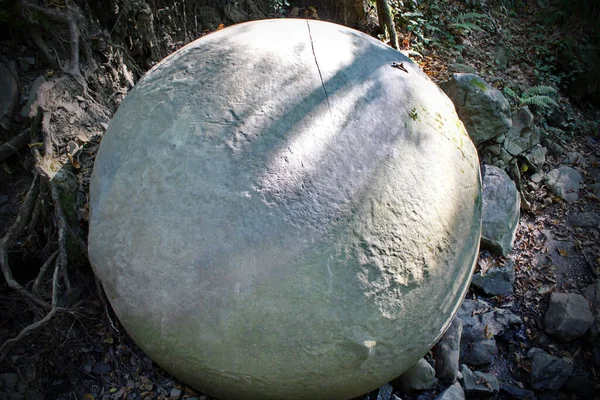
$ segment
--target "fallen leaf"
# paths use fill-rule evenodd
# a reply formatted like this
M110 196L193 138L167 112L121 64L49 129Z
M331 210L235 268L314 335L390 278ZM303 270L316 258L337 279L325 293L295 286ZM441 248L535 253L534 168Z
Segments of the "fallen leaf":
M223 25L222 23L218 25L217 30L217 31L223 29L225 27L224 24Z
M565 257L569 256L568 255L567 251L563 249L557 248L558 253L562 256Z

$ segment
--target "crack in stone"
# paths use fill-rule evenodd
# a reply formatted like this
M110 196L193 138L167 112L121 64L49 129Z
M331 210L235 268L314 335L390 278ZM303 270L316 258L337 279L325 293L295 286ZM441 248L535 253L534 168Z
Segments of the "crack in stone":
M325 95L328 109L330 116L332 127L334 130L334 138L335 136L335 127L329 99L328 93L325 86L322 75L315 52L313 40L311 32L309 20L306 20L312 51L315 62L319 75Z

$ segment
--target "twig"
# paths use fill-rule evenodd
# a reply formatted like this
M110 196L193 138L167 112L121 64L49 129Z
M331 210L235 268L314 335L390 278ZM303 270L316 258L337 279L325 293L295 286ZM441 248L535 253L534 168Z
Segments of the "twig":
M1 145L0 146L0 162L4 161L5 159L14 154L18 151L29 142L30 138L30 133L27 128L20 133L12 139Z
M24 201L19 210L16 220L6 233L0 240L0 266L4 277L7 283L10 288L19 292L24 296L39 306L47 309L51 308L49 304L26 290L14 279L12 273L8 260L8 255L7 251L14 241L21 233L25 227L33 211L39 195L39 177L35 173L33 181Z

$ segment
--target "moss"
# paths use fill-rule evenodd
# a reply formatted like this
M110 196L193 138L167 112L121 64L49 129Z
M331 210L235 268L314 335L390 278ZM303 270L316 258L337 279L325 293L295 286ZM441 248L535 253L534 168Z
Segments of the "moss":
M487 89L485 82L479 79L473 79L471 82L471 84L477 87L483 91L486 91Z

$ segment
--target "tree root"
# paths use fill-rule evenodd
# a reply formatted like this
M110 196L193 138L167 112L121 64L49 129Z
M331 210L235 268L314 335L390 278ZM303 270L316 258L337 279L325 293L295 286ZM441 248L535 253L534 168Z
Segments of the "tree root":
M4 161L5 159L19 151L23 147L30 141L30 137L29 130L25 129L20 133L12 139L5 143L0 146L0 162Z

